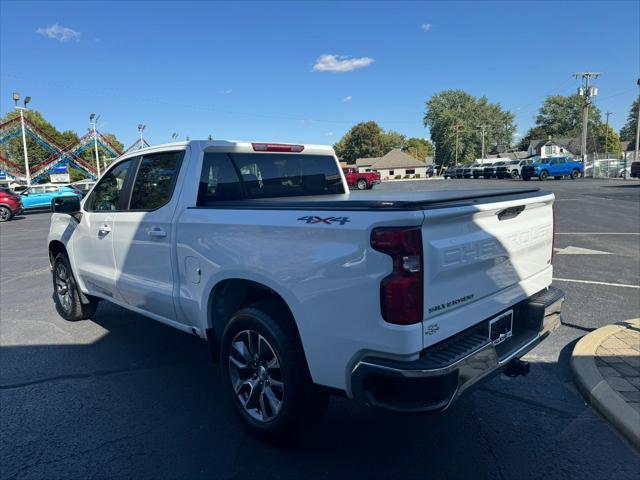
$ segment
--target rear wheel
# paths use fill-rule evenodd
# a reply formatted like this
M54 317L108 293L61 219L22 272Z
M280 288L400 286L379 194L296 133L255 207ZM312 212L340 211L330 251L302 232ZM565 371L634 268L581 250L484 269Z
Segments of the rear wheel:
M5 222L11 220L11 219L13 215L11 211L8 207L4 206L0 206L0 222Z
M511 177L512 179L516 179L520 177L519 176L518 170L513 170L511 173Z
M357 188L360 190L366 190L368 187L368 183L366 179L359 179L357 182Z
M53 276L54 300L57 312L65 319L71 321L83 320L91 317L95 314L98 303L96 299L84 297L78 287L72 272L69 261L65 253L59 253L55 258L53 266Z
M576 179L580 177L580 171L577 169L573 169L571 175L571 179Z
M235 314L226 327L222 339L221 363L225 388L235 410L245 427L264 439L278 440L294 434L309 421L322 415L327 408L329 396L312 383L303 353L296 334L279 321L287 313L269 302L262 302L242 309Z
M540 172L539 176L539 180L544 181L548 179L548 172L545 170L544 170Z

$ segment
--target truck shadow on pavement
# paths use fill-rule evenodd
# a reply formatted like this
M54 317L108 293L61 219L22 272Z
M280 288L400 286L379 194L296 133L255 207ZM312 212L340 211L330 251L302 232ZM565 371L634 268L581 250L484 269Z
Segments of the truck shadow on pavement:
M258 441L243 430L222 393L220 370L209 361L206 345L197 338L103 302L93 320L69 324L56 317L49 322L55 329L74 332L75 339L84 331L90 331L86 344L9 346L0 349L1 372L2 444L0 451L2 478L255 478L520 478L553 477L569 461L573 466L572 478L600 478L616 436L612 431L605 435L606 444L589 441L591 431L603 428L601 423L575 394L568 394L565 375L558 375L556 364L533 363L531 376L515 380L500 376L464 397L448 411L436 416L405 416L377 414L346 399L334 398L324 419L287 445L275 446ZM640 466L640 459L622 445L617 457L626 459L616 478L631 478Z

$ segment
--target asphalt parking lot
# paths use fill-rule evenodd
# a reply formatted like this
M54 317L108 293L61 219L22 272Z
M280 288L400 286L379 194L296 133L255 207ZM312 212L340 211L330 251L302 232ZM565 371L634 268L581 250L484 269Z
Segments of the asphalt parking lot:
M103 302L94 319L70 324L61 319L54 310L46 247L49 213L29 214L0 226L0 477L4 479L49 478L222 478L358 478L635 479L640 471L640 455L583 401L570 376L569 355L577 339L601 325L640 316L640 182L579 180L536 182L468 180L394 182L375 187L388 190L409 190L495 186L539 187L557 194L555 284L567 294L562 327L529 354L532 374L523 378L496 377L439 416L416 417L375 414L347 400L335 397L323 422L291 445L276 447L259 442L242 430L220 394L220 370L209 362L205 344L195 338Z

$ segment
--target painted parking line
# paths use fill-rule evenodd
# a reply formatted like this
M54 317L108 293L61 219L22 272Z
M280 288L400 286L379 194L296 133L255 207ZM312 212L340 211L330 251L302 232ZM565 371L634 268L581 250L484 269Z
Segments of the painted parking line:
M640 285L635 285L614 283L594 281L573 279L557 278L553 278L553 281L567 282L574 283L590 284L597 285L618 287L625 288L640 289Z

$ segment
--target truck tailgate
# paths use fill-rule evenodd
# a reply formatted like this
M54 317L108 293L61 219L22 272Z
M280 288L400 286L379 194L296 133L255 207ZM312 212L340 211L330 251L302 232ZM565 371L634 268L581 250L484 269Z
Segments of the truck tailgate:
M553 194L538 194L525 198L485 199L477 203L441 208L425 209L425 220L422 227L424 255L424 319L429 321L441 315L491 296L518 284L550 267L552 258L553 230L553 215L552 206L554 199Z

